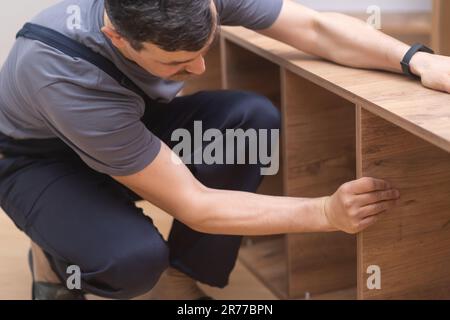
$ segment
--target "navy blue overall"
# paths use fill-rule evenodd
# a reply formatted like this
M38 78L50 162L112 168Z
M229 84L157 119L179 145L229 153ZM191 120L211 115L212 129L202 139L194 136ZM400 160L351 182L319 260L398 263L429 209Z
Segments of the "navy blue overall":
M25 233L44 250L54 271L63 282L70 276L66 273L68 265L78 265L81 270L81 285L84 292L110 298L127 299L143 294L152 288L169 264L203 283L218 287L226 286L231 272L235 264L242 237L200 233L175 220L172 226L168 241L164 240L149 218L134 204L139 197L109 176L95 171L89 167L59 138L17 140L0 133L0 205L17 227ZM148 128L172 149L171 135L174 129L184 128L193 133L195 121L202 121L204 130L215 128L223 132L227 129L280 129L280 113L269 100L257 94L241 91L204 91L189 96L179 97L168 103L160 103L149 98L107 59L79 43L53 30L28 23L17 35L44 42L68 55L84 59L116 79L120 84L141 95L146 100L146 112L142 120ZM212 165L198 164L188 166L197 179L205 185L212 188L255 192L261 181L260 164Z

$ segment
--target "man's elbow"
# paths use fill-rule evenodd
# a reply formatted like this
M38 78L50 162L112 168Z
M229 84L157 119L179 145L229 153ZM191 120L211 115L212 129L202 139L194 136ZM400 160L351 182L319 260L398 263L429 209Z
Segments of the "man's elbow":
M208 221L210 220L213 213L213 209L210 203L211 203L210 198L212 194L209 189L205 188L196 192L195 194L191 194L187 195L183 201L180 201L180 203L174 210L173 214L174 218L178 220L187 226L195 231L205 233L211 233L208 227Z

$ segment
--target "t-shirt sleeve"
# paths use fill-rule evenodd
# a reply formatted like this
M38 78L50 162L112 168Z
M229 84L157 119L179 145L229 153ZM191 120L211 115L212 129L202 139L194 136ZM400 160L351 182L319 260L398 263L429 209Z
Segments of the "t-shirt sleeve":
M159 152L161 145L159 138L149 131L141 120L141 113L138 107L139 98L85 88L66 82L59 82L40 89L36 95L36 107L47 127L58 137L74 150L87 165L97 171L106 174L116 176L125 176L139 172L152 162Z
M284 0L217 0L215 1L222 25L235 26L241 26L255 30L259 30L269 28L276 20L280 14Z

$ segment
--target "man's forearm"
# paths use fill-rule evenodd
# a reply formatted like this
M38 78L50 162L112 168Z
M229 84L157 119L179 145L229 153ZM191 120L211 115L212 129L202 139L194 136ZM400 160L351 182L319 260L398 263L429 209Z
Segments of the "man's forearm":
M209 189L196 196L197 221L189 226L200 232L235 235L268 235L289 233L338 231L331 227L324 212L324 198L296 198L268 196L251 193L213 189Z
M267 235L291 233L312 232L343 231L349 233L359 232L375 222L378 214L388 209L388 201L396 196L387 182L371 178L365 178L343 184L332 196L311 199L303 198L267 196L247 192L210 189L197 180L185 165L173 163L173 157L177 158L167 145L163 144L157 157L144 169L134 174L126 176L114 176L113 178L139 195L168 213L178 220L196 231L213 234L244 235Z
M317 45L312 53L337 63L348 66L361 68L378 69L396 72L401 72L400 62L410 47L404 43L377 30L365 23L355 18L337 13L321 13L318 17L315 26L318 39Z
M290 45L300 50L345 66L368 69L377 69L401 73L400 63L410 46L373 28L364 22L352 17L337 13L321 13L303 6L297 2L285 0L279 17L271 27L258 32ZM450 57L435 55L423 52L417 52L410 61L411 72L421 78L421 82L424 86L432 89L450 93Z

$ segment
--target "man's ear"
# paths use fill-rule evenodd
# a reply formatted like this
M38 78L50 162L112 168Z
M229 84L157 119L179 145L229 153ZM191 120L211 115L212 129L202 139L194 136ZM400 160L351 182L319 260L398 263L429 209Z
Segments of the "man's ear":
M103 26L101 30L111 41L117 48L122 48L126 47L127 43L126 39L124 39L121 35L117 33L118 32L109 26Z

